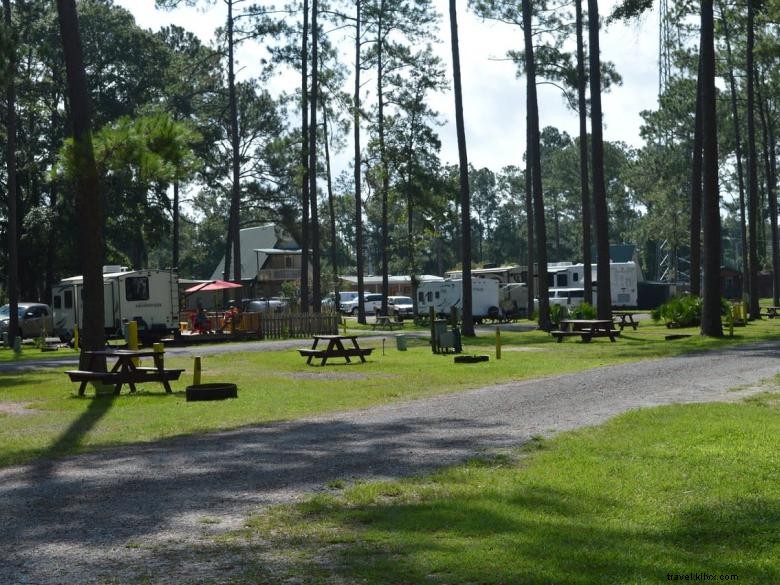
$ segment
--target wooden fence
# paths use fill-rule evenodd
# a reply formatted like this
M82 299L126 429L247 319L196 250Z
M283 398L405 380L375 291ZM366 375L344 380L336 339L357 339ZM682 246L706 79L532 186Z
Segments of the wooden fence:
M243 313L241 317L240 330L255 332L263 339L305 338L317 334L337 334L341 319L340 315L332 313L312 314L288 313L275 314L251 313Z

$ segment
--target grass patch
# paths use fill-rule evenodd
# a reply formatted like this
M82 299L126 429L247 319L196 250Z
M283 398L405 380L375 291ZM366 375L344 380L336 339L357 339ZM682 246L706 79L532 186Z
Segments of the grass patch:
M497 459L475 461L425 477L394 482L358 484L339 493L316 497L300 505L278 507L251 520L244 532L236 535L236 542L262 542L259 552L285 550L285 558L276 560L273 575L300 583L423 584L470 584L579 585L603 583L644 584L667 582L670 575L708 574L754 584L780 583L780 469L776 463L780 444L780 394L768 393L743 403L672 406L630 412L597 427L566 433L548 441L537 439L523 449ZM260 568L248 568L248 574L262 572Z
M602 338L586 344L571 339L557 344L548 334L538 331L520 332L502 331L502 360L495 360L495 338L492 334L464 340L464 352L491 355L488 363L454 365L451 355L433 355L425 339L409 338L409 350L401 353L395 349L395 332L365 341L360 345L376 347L367 364L333 364L323 368L307 366L295 350L252 352L208 355L208 348L203 348L203 382L227 381L238 384L238 400L186 403L183 389L192 381L192 358L168 357L165 363L170 367L187 369L181 380L173 384L174 394L166 395L158 383L142 384L140 392L113 397L76 396L77 384L70 383L60 369L0 373L0 404L26 405L24 416L0 408L0 467L44 456L58 456L103 446L133 443L346 410L486 386L490 384L579 371L594 367L718 348L733 344L780 337L780 320L751 323L733 338L713 339L695 336L671 343L665 341L666 327L643 322L637 331L625 330L616 344Z

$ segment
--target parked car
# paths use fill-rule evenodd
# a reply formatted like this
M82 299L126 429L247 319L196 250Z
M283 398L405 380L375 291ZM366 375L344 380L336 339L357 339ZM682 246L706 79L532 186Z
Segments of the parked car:
M52 311L48 305L40 303L19 302L18 307L19 331L15 334L23 338L28 337L38 337L42 335L53 335L53 326ZM8 331L10 316L10 305L6 304L0 308L0 335Z
M321 305L324 308L332 309L332 308L336 307L336 292L331 292L322 300ZM340 304L351 300L357 298L359 292L355 291L339 291Z
M244 312L270 313L279 313L284 311L287 307L287 302L283 299L276 297L270 298L262 298L245 301L243 309Z
M390 316L394 316L401 321L404 318L411 318L414 316L413 301L410 297L404 296L388 296L388 312Z
M565 306L569 309L577 307L585 301L584 289L580 288L551 288L548 292L550 305L560 305ZM534 298L534 306L536 310L538 310L539 302L538 298Z
M382 300L382 295L377 293L367 293L364 295L365 309L366 314L373 314L381 310ZM347 314L358 315L359 309L358 304L358 298L357 296L351 300L341 303L341 311Z

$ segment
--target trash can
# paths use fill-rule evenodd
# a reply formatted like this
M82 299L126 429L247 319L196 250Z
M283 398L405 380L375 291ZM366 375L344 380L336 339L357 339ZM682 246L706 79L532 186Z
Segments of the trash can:
M396 342L397 350L400 351L406 351L407 349L407 339L406 335L402 334L398 334L397 336L396 334Z

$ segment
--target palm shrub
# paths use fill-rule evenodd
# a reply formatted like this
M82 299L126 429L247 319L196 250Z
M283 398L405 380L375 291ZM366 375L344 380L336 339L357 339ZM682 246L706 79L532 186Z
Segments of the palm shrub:
M549 308L550 321L553 326L560 329L560 321L567 318L568 314L567 308L563 305L551 304Z
M582 304L576 307L572 308L569 312L570 316L575 319L595 319L597 316L597 309L587 302L583 302Z
M700 325L702 309L702 298L689 294L685 294L680 296L671 298L665 303L651 312L651 316L655 321L659 321L663 320L668 327L673 325L683 327ZM728 315L730 310L730 303L721 297L721 315Z

